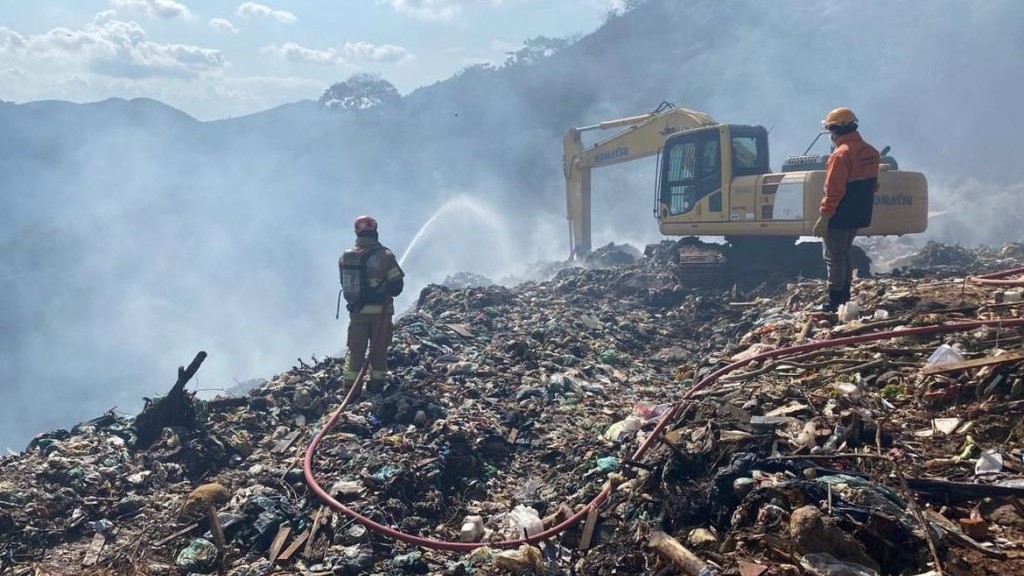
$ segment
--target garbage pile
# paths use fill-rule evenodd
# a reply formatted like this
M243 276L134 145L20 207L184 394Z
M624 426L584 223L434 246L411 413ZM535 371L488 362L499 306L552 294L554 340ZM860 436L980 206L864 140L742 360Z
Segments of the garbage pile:
M1024 467L1020 408L1024 403L1024 332L1004 321L1021 318L1023 303L1006 289L967 284L962 277L881 276L854 281L856 298L836 316L814 312L822 292L821 281L795 280L755 291L684 286L671 266L671 244L661 243L631 263L563 269L548 280L513 286L427 287L413 312L397 320L385 392L357 400L329 430L312 463L317 480L336 499L369 520L413 536L481 545L469 553L406 545L324 505L308 488L301 466L306 447L343 396L340 359L306 360L241 395L194 402L200 426L173 426L144 448L129 419L113 413L35 438L23 453L0 460L0 575L102 574L255 576L265 574L546 574L740 574L1006 574L1024 572ZM767 358L766 351L895 329L884 339ZM540 543L503 549L494 543L532 536L583 510L586 520ZM986 325L941 335L900 335L900 329L982 319ZM976 252L977 266L1005 265L1016 248ZM748 363L708 384L707 376L736 361ZM614 488L608 500L591 512L586 505L606 487ZM633 456L648 439L652 447L637 459ZM666 416L663 433L651 434Z
M919 276L949 276L964 275L969 272L973 274L981 274L1014 267L1024 259L1024 243L1012 243L997 247L984 246L973 248L930 241L919 250L911 254L895 259L890 263L891 267L908 274Z

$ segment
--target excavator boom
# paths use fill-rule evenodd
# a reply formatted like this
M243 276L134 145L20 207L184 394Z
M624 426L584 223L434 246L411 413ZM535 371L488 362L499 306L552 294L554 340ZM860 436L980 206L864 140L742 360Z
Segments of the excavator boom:
M657 109L647 114L603 122L594 125L568 129L564 139L563 169L566 181L567 212L570 229L570 250L572 259L591 250L591 174L593 168L622 163L657 154L669 135L686 130L717 125L716 121L706 114L663 102ZM582 132L614 129L625 127L629 128L590 146L583 146Z

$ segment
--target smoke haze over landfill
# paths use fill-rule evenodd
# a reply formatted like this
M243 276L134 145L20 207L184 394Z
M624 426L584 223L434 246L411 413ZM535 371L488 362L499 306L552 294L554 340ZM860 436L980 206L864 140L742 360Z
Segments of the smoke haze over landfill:
M0 103L0 211L3 215L0 322L5 334L0 360L5 373L0 446L21 449L32 434L93 418L109 408L135 413L143 397L163 394L174 381L176 368L204 349L211 354L197 376L204 395L283 370L302 357L338 354L343 348L344 321L334 321L338 255L351 243L350 222L358 214L371 213L381 222L381 240L405 260L408 283L399 307L413 306L420 288L463 269L497 279L523 273L532 261L565 259L568 249L560 138L567 128L651 111L663 99L708 113L719 121L769 126L773 169L811 143L825 111L842 104L857 110L865 137L879 147L890 145L901 166L928 175L934 218L927 233L917 238L972 244L1022 241L1024 174L1013 129L1009 127L1024 80L1024 5L1011 0L984 2L733 2L650 0L549 55L527 54L502 66L473 66L448 79L407 93L397 103L359 111L331 111L305 100L234 119L202 122L155 100L111 100L88 105L60 102ZM594 246L625 241L640 245L660 239L652 216L654 159L595 173ZM0 73L13 43L0 33ZM326 85L307 94L315 101Z

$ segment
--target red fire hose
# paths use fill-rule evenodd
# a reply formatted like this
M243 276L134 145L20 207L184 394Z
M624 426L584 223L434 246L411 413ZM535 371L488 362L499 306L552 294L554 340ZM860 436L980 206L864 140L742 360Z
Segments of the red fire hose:
M510 548L541 541L561 533L584 518L590 510L601 506L610 495L613 489L610 483L606 483L599 494L578 512L558 525L530 537L496 542L452 542L412 535L378 523L337 501L318 483L312 469L314 455L321 441L350 402L353 391L359 389L367 369L365 364L345 398L326 423L316 434L307 448L303 464L305 478L309 488L331 508L345 514L373 531L416 546L442 550L465 552L484 546ZM909 336L919 336L971 330L983 327L1024 327L1024 319L972 321L888 331L813 342L768 351L749 358L731 363L713 372L685 391L680 400L659 420L657 426L630 458L638 462L665 427L673 421L683 407L683 403L697 392L706 388L728 373L754 362L826 348L838 347L884 339ZM387 316L383 316L381 322L387 321ZM376 339L371 346L377 345Z

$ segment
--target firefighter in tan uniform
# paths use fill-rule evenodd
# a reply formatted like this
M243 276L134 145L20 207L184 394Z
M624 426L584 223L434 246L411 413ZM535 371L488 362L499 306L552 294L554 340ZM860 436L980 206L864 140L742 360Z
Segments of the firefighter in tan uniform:
M827 270L828 300L820 308L827 312L835 312L840 305L850 300L853 269L850 253L857 230L870 225L872 217L874 194L877 190L880 161L880 153L862 138L858 130L858 118L849 108L837 108L829 112L822 124L830 133L835 148L828 161L824 193L820 206L820 216L813 228L813 235L823 238L824 256Z
M387 370L387 353L393 334L393 299L402 292L404 285L404 275L393 253L378 241L377 222L369 216L361 216L354 221L355 247L346 251L339 260L340 277L349 315L347 339L347 352L344 376L346 389L352 386L362 368L368 347L370 351L367 390L371 395L383 392ZM363 392L357 389L353 394L357 397Z

